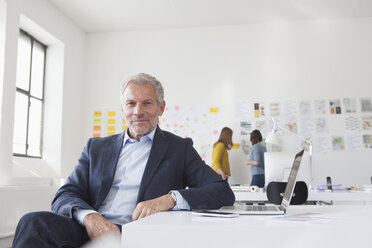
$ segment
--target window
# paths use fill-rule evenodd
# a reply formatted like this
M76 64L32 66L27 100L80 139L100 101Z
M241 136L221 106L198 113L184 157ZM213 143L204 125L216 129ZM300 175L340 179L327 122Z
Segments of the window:
M43 98L45 66L46 50L46 46L24 31L20 30L20 34L18 42L17 72L16 81L15 113L14 122L13 145L13 152L15 156L21 156L41 158L42 154L42 126L43 106L44 98Z

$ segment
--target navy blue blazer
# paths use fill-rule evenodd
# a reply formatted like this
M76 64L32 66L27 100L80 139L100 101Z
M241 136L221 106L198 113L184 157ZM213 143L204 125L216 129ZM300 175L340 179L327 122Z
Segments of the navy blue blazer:
M189 138L183 138L162 130L158 127L155 133L150 154L140 185L137 202L153 199L166 194L171 190L178 190L192 209L215 209L234 203L235 197L228 184L204 162L193 147L193 141ZM124 133L102 138L92 138L88 140L77 165L65 183L57 192L52 203L52 212L72 218L72 211L73 207L98 210L105 199L112 185L119 156L122 146L124 137Z

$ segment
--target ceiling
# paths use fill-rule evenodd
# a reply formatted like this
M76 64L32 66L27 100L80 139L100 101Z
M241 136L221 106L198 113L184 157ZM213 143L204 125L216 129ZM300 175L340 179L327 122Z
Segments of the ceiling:
M263 22L304 20L317 19L372 17L372 0L48 0L65 14L69 18L86 32L101 32L174 28L196 27L226 25L232 25Z

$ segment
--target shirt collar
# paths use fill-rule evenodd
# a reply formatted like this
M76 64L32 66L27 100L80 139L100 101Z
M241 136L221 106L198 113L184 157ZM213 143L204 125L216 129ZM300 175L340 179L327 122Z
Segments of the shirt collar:
M129 132L129 128L128 127L125 131L123 143L123 147L127 142L132 143L138 142L137 140L130 138L128 132ZM153 141L154 136L155 134L156 128L153 130L148 134L144 136L140 139L140 141L143 140L148 140Z

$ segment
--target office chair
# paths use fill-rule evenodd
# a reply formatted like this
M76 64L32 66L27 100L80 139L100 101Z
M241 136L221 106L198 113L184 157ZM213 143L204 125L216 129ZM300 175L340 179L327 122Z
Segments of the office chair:
M267 197L269 202L274 204L279 205L281 204L284 193L287 183L283 182L275 182L273 181L268 184L266 191ZM305 182L301 181L296 182L296 183L292 198L290 204L291 205L300 205L305 203L308 197L308 188Z

